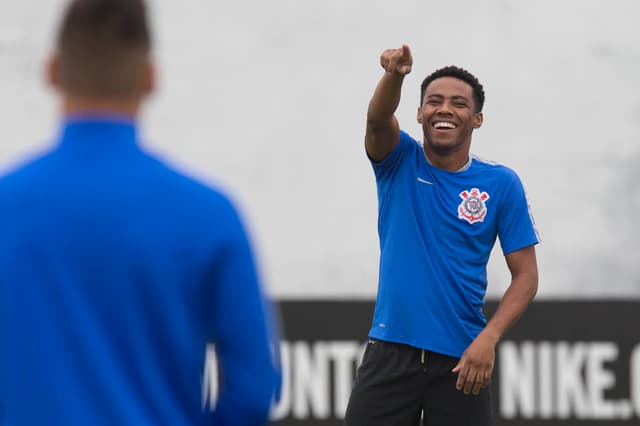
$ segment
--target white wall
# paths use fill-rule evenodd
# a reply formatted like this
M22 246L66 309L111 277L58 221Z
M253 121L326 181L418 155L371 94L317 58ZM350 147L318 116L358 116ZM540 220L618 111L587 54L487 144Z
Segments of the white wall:
M640 235L636 223L640 207L640 3L633 0L535 0L500 0L445 2L398 0L282 0L260 1L152 0L161 85L144 118L147 145L206 181L222 181L236 195L255 237L264 277L272 293L280 297L371 297L376 294L377 252L375 182L362 148L366 105L381 72L378 59L381 50L407 43L413 48L414 68L407 80L398 116L403 127L419 139L421 132L415 120L420 80L437 67L450 64L463 65L479 77L486 90L485 124L474 136L473 152L515 168L525 183L543 239L538 251L541 276L539 297L640 297ZM41 82L41 71L63 0L0 1L0 109L3 137L0 147L0 166L4 167L48 144L57 127L56 100ZM490 297L503 293L509 279L499 250L490 263Z

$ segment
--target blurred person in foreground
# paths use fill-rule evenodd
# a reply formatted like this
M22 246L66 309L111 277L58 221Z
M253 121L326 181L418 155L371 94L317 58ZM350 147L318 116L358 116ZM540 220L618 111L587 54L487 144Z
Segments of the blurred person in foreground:
M154 73L146 8L142 0L74 0L67 7L48 69L48 81L61 94L62 114L60 134L52 149L0 178L0 425L265 425L278 378L271 354L267 301L261 292L250 244L236 209L226 196L175 171L141 149L138 120L141 105L154 88ZM220 383L216 408L204 407L202 386L206 344L215 343Z
M539 241L522 185L516 173L507 167L482 160L470 154L472 132L481 126L483 119L484 88L472 74L456 66L439 69L423 80L417 118L423 129L423 144L401 130L394 114L399 104L403 80L412 68L412 55L407 45L382 52L381 61L384 72L368 107L365 147L376 177L379 205L380 271L377 301L368 343L361 366L358 370L347 410L345 423L350 426L419 425L421 417L427 426L483 426L492 424L489 386L498 340L525 310L537 291L538 278L535 246ZM487 284L486 266L498 236L513 280L488 324L482 312Z

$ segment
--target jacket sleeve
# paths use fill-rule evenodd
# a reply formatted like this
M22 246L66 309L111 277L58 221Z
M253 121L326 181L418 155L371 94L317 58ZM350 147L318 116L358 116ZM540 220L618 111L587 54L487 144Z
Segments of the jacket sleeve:
M255 262L246 232L236 213L234 210L224 225L228 234L224 244L217 256L213 266L210 283L213 287L213 304L211 322L218 363L219 387L219 397L213 415L215 425L251 426L267 424L274 393L279 387L279 373L274 362L272 350L277 337L270 335L273 328L268 310L268 304L261 291Z

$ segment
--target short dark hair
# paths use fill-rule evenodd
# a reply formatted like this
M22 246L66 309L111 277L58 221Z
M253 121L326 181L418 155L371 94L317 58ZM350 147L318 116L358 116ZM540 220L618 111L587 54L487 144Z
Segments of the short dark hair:
M113 96L131 95L135 92L137 83L151 47L151 37L144 0L72 0L62 20L57 39L57 53L60 65L60 83L63 89L71 93L84 95Z
M466 70L462 68L452 65L450 65L439 69L427 76L423 81L421 85L421 92L420 105L424 101L424 97L426 90L430 83L436 79L444 77L452 77L463 81L472 87L473 95L475 106L475 111L478 112L482 111L485 99L485 95L483 87L475 76Z

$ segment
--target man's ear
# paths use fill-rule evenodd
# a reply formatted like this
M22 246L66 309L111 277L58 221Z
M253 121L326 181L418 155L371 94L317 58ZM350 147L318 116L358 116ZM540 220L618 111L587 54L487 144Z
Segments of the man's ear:
M152 94L155 90L156 86L156 70L151 58L147 58L145 62L142 77L142 84L141 88L144 96L148 96Z
M476 113L474 118L473 127L474 128L476 129L481 127L483 122L483 113L481 112L477 112L479 113Z
M422 118L421 107L418 107L417 114L417 122L420 124L422 124Z
M61 90L61 78L60 63L59 58L57 54L52 54L49 58L45 64L45 79L46 83L52 87L57 90Z

